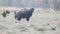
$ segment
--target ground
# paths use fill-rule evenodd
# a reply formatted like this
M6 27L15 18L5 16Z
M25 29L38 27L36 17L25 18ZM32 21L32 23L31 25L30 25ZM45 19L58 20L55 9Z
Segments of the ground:
M20 22L16 23L14 23L18 20L15 20L14 15L14 11L17 10L21 10L21 8L16 8L12 7L14 8L10 7L5 8L7 7L1 7L0 10L0 34L60 34L60 12L59 11L55 11L52 9L47 9L39 8L35 8L35 11L34 11L32 16L29 21L28 23L26 20L27 19L22 19ZM2 15L2 12L5 10L9 10L10 11L10 15L9 13L5 19Z

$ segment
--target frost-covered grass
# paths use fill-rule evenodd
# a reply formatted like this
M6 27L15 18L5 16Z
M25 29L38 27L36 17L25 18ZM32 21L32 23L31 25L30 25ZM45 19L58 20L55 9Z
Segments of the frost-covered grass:
M30 18L30 21L28 22L24 19L21 20L20 22L17 23L15 23L16 20L14 19L14 12L15 10L21 10L22 8L8 7L6 8L6 7L2 7L0 8L0 25L2 25L2 26L0 26L0 28L3 28L3 29L0 29L0 34L60 34L60 12L59 11L55 11L52 9L49 10L49 9L35 8L35 10L31 18ZM2 13L4 10L9 10L10 11L10 14L9 15L8 14L6 18L3 18ZM4 27L8 29L4 29ZM3 27L3 26L5 26Z

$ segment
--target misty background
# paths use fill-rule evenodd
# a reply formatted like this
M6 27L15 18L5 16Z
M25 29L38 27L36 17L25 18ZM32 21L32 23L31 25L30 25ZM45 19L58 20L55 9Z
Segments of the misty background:
M27 7L31 8L29 7L39 8L43 8L48 9L46 8L50 9L51 8L56 10L60 10L60 0L0 0L0 6L9 7Z

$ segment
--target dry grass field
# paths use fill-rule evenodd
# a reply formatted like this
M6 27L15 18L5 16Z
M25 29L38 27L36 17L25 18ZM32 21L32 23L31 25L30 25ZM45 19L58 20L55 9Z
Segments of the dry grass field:
M18 11L22 9L22 8L8 7L0 7L0 34L60 34L60 12L59 11L55 11L52 9L48 10L50 9L37 8L35 8L35 11L34 11L32 16L29 21L28 23L26 20L27 19L22 19L20 22L16 23L14 22L18 20L15 20L14 15L14 11L17 10ZM10 14L7 15L5 19L2 15L2 13L5 9L6 10L10 11Z

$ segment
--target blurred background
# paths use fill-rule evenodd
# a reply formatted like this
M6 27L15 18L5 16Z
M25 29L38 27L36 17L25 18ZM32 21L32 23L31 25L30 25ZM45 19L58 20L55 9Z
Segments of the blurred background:
M42 8L49 9L60 10L60 0L0 0L0 6L9 7L27 7L32 8L30 7L38 8Z

